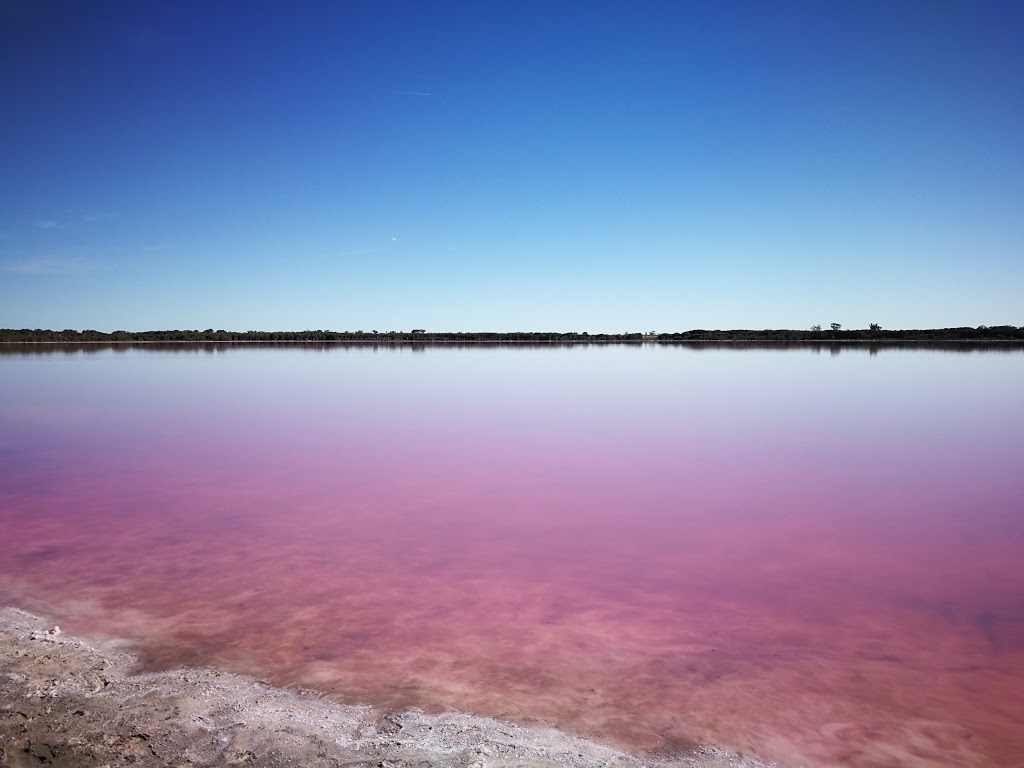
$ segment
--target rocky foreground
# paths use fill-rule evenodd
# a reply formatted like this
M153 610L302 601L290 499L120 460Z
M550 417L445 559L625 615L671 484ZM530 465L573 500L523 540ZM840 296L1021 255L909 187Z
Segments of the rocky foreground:
M94 645L67 636L35 616L11 607L0 609L0 765L5 766L234 766L325 766L524 768L591 768L597 766L679 768L768 768L765 764L711 747L686 754L646 761L551 728L518 726L488 718L458 713L431 715L416 710L388 714L365 706L349 706L318 698L316 693L278 689L250 678L204 669L181 669L157 673L137 673L137 658L104 644Z

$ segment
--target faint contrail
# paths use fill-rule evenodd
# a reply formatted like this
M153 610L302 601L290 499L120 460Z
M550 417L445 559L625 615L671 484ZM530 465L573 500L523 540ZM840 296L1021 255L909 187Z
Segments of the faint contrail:
M419 96L424 97L428 97L432 95L431 93L427 92L419 92L401 91L396 92L401 95Z

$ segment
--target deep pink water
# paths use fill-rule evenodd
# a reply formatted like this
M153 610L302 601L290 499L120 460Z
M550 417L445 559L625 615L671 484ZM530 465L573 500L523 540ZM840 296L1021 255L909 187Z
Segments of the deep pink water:
M669 751L702 741L808 766L1024 766L1024 352L893 349L827 351L641 346L558 348L223 347L215 352L194 347L0 354L0 600L46 611L69 630L129 637L149 665L211 664L386 707L454 708L522 721L542 721L642 752Z

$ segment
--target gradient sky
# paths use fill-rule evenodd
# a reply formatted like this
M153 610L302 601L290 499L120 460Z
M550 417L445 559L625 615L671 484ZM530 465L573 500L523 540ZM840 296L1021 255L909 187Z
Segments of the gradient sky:
M814 323L895 328L1024 323L1024 5L1017 2L392 2L0 2L0 327L127 329L172 328L672 331L699 328L807 327Z

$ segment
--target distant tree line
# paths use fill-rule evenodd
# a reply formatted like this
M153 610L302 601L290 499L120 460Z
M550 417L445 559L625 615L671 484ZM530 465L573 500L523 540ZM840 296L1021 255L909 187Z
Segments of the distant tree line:
M642 332L614 334L579 332L452 332L430 333L421 328L410 331L341 331L319 330L289 331L162 330L136 332L116 331L109 333L93 330L0 329L0 342L103 343L136 342L362 342L385 343L399 342L518 343L566 343L711 341L715 342L752 341L806 342L869 341L1024 341L1024 328L1009 325L907 330L883 330L876 322L864 330L842 330L838 323L832 323L832 330L822 330L819 324L807 330L774 329L756 330L743 329L717 330L698 329L671 333Z
M429 333L422 329L407 331L341 331L319 330L291 331L250 331L241 332L218 330L168 330L135 332L117 331L107 333L94 330L77 331L70 329L59 331L36 329L0 329L0 342L364 342L381 343L411 341L420 342L551 342L596 341L640 341L647 337L641 333L611 334L595 334L568 332L457 332Z
M840 324L832 322L830 330L822 330L820 325L813 326L808 330L776 329L758 330L710 330L698 329L680 333L662 333L654 337L660 341L794 341L803 342L866 341L870 342L883 341L1024 341L1024 328L1009 325L926 329L884 330L876 323L871 323L868 329L842 330Z

